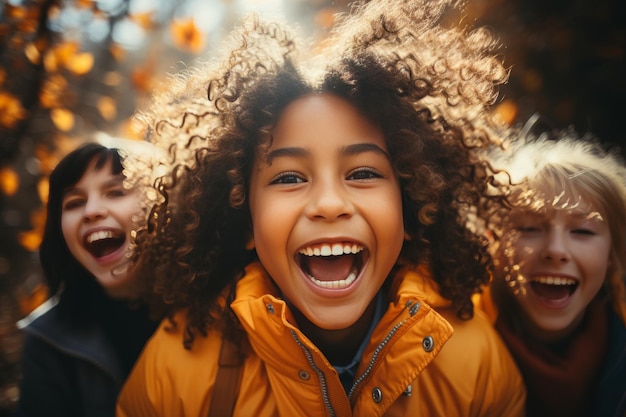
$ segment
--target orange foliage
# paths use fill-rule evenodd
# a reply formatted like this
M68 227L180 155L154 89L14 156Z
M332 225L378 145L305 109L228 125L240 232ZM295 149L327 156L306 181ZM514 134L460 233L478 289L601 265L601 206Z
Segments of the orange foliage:
M66 132L72 129L74 125L74 114L70 110L62 108L55 108L50 111L50 116L55 126L60 130Z
M83 75L89 72L93 68L94 62L94 58L92 54L88 52L79 52L80 44L74 41L65 41L55 46L44 54L44 66L47 72L59 72L63 67L75 75Z
M204 34L196 27L193 17L185 20L175 20L170 25L170 32L175 46L182 50L193 53L198 53L204 48Z
M41 57L40 51L39 51L34 43L29 43L24 47L24 52L27 58L32 64L37 65L40 63Z
M12 18L15 19L22 19L27 16L26 15L26 9L23 7L18 7L10 5L5 6L5 12L7 16Z
M131 76L131 81L136 90L140 92L147 92L152 90L153 86L153 68L150 66L146 66L142 67L137 67L132 69Z
M38 10L32 8L27 11L29 11L28 16L20 21L17 26L18 30L24 33L32 33L36 32L38 25Z
M154 24L153 17L153 13L151 12L148 12L144 13L140 13L134 14L130 16L131 20L138 24L140 26L144 29L149 30L153 28Z
M117 113L117 109L116 102L113 98L109 97L100 97L97 102L97 107L100 114L105 120L110 121L116 117Z
M42 304L48 297L48 290L46 285L40 283L36 285L33 291L29 294L25 294L24 290L20 291L18 297L20 312L23 316L30 314L33 310Z
M0 91L0 126L10 128L14 127L17 122L26 116L26 110L22 106L21 102L17 98L10 94L2 91Z
M507 124L510 125L514 123L517 117L518 111L518 106L513 100L509 99L503 101L496 107L495 112L496 116Z
M20 232L18 238L20 243L23 248L30 252L33 252L37 250L41 244L42 236L38 233L34 231L28 231L24 232Z
M11 196L15 194L19 187L20 182L18 174L12 169L8 167L0 168L0 190L3 194L7 196Z
M31 214L31 223L33 226L32 230L19 233L18 238L22 247L29 251L33 252L37 250L41 243L46 217L46 210L42 207Z
M126 51L123 47L118 44L112 43L109 47L109 51L113 57L117 62L121 62L126 56Z
M47 204L49 196L49 182L48 178L43 178L38 182L37 187L38 194L39 196L41 201L45 204Z
M87 8L92 8L94 4L93 5L93 0L76 0L76 3L78 7Z
M75 54L70 61L67 62L67 69L75 75L81 76L86 74L91 71L93 67L95 59L91 53L86 52L78 54Z
M35 156L39 162L40 167L41 171L44 175L49 175L58 162L58 158L52 153L43 145L37 145L34 150ZM45 203L48 199L42 199Z
M65 41L55 46L51 49L47 51L44 57L44 66L47 72L56 72L63 68L79 50L79 45L77 42L69 41Z
M118 72L112 71L110 71L105 74L104 75L103 79L103 83L109 86L117 86L121 84L123 80L123 76Z

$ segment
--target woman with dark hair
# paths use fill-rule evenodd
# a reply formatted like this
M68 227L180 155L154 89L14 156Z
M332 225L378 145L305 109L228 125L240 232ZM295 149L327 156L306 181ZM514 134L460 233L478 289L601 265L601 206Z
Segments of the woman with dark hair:
M68 154L50 174L46 224L39 254L49 292L52 296L46 303L21 322L25 335L18 416L113 416L115 401L122 383L129 372L144 344L155 328L156 321L150 320L146 306L132 306L130 302L138 300L144 289L125 269L132 246L132 233L140 214L138 191L126 187L120 151L94 143L88 143Z

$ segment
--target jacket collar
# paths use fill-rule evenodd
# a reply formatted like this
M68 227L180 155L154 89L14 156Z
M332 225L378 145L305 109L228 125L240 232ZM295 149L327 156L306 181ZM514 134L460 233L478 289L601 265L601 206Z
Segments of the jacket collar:
M42 340L65 354L93 364L108 374L115 380L121 383L124 378L121 365L113 348L100 326L95 323L91 326L73 326L60 319L58 306L55 304L43 313L37 316L24 327L24 331Z
M370 343L365 350L357 375L365 375L363 385L372 378L369 369L380 375L394 374L393 378L377 379L377 383L389 386L390 391L400 395L436 355L453 333L451 325L428 305L426 300L441 304L442 300L433 292L436 288L426 269L402 270L394 279L387 309L374 331ZM245 276L238 282L236 298L231 306L247 333L252 348L271 370L284 374L297 375L300 369L321 369L325 375L337 374L321 351L298 329L291 312L285 301L279 298L278 290L258 263L253 263L247 267ZM330 390L334 389L344 391L338 378L331 378L326 381ZM397 366L397 359L402 357L402 367Z

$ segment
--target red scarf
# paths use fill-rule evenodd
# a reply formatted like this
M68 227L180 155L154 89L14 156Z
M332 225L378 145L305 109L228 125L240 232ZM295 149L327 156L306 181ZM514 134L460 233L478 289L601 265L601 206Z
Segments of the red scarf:
M495 325L514 357L523 376L527 389L527 415L531 417L588 417L592 415L592 398L599 379L608 346L608 316L606 303L593 301L587 308L586 316L568 344L558 352L546 346L531 342L515 331L500 313Z

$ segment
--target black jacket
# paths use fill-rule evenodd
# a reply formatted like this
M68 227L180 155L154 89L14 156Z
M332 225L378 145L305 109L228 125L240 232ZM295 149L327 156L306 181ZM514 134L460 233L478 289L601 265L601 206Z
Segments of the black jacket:
M101 304L97 309L108 312L79 322L68 321L59 310L58 298L54 297L25 320L30 322L24 326L25 337L22 364L23 378L20 387L20 397L16 417L31 417L113 417L115 413L115 403L120 389L142 347L155 329L157 324L147 319L145 312L129 309L125 303L111 300L112 309ZM121 324L120 337L111 337L113 329L119 329ZM124 344L130 334L133 343ZM41 309L47 310L41 315Z

